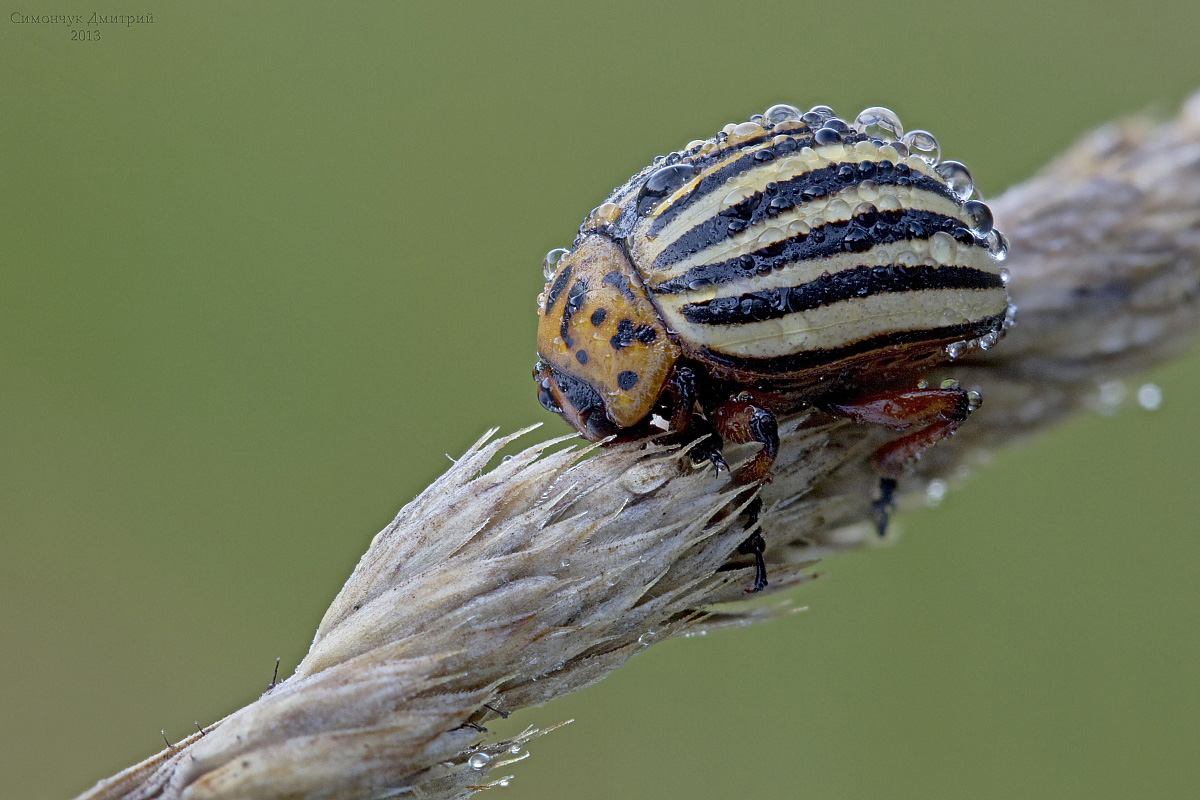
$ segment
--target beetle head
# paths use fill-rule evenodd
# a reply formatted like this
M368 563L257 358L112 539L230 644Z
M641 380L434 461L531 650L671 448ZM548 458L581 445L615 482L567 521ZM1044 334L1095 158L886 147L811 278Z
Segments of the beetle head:
M560 260L539 301L538 349L539 361L534 373L543 407L558 414L587 438L597 440L635 426L647 417L661 395L680 350L669 336L623 248L603 234L590 234Z

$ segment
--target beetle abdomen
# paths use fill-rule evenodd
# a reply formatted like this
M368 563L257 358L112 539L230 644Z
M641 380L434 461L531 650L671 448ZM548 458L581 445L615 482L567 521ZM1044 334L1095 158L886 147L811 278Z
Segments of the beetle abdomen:
M968 200L973 188L964 168L955 162L937 163L936 141L922 131L906 137L922 155L907 155L906 143L889 138L899 129L866 122L862 114L852 130L841 121L776 111L773 130L751 121L675 156L674 161L635 178L613 196L623 211L616 225L658 311L687 354L738 380L771 377L783 383L804 384L807 374L876 363L884 350L892 361L919 363L952 342L995 336L1004 322L1008 300L1000 267L1004 246L983 203Z

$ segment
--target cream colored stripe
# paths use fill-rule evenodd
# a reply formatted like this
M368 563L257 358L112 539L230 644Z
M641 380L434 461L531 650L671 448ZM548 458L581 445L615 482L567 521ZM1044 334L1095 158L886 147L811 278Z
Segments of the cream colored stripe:
M884 209L926 211L964 219L957 203L935 193L912 187L881 186L876 189L865 190L857 185L833 195L807 202L772 219L766 220L714 245L689 256L662 270L646 271L653 286L685 273L693 267L729 260L788 238L797 233L799 222L812 228L812 222L841 222L852 218L855 207L864 202L871 202ZM645 258L651 258L654 251L660 252L668 245L659 238L646 251ZM651 264L652 260L643 261L639 252L638 263Z
M779 319L733 325L715 326L693 325L676 313L664 313L665 321L692 345L707 346L720 352L743 357L768 358L815 350L835 348L881 334L929 329L972 322L1004 312L1008 297L1003 289L975 290L941 289L883 294L840 302L812 310L794 313Z
M764 276L751 276L728 283L677 294L655 295L655 301L664 314L677 311L685 304L706 302L720 296L736 296L747 293L803 285L827 273L833 274L860 266L880 266L892 264L937 266L938 262L931 257L929 240L907 240L877 246L864 253L841 253L821 259L800 260ZM984 247L955 243L950 265L970 267L994 274L999 274L1000 265Z

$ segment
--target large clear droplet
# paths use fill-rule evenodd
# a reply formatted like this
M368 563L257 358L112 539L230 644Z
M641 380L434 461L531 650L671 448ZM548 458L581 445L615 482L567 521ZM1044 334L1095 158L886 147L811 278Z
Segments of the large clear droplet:
M568 254L569 250L565 248L556 248L549 251L544 258L542 264L542 270L545 278L548 282L553 276L557 270L557 266L563 257Z
M813 107L801 117L804 121L814 128L819 127L827 120L836 117L836 113L831 107L824 105L818 105Z
M986 235L985 244L997 260L1002 262L1007 259L1008 247L1008 242L1006 237L999 231L994 228ZM1003 270L1001 274L1007 274Z
M869 136L889 141L900 140L904 133L902 125L897 115L889 109L882 107L871 107L864 110L857 116L853 125L854 130Z
M772 125L789 120L797 120L801 118L801 113L799 109L793 106L785 104L779 104L771 106L764 114L763 119L764 123Z
M939 163L935 168L935 172L943 178L952 192L961 200L968 200L974 192L973 179L965 166L959 162L951 160L947 160Z
M474 770L482 770L487 766L491 759L490 755L480 752L478 752L471 755L467 760L468 767Z
M910 154L921 158L930 164L936 164L940 156L940 149L936 138L928 132L923 130L915 130L907 133L903 136L902 141L907 147Z
M993 228L993 216L988 206L980 201L967 201L963 206L963 211L971 221L971 228L976 235L982 237L987 235Z
M694 165L685 163L663 167L651 173L639 191L637 202L637 212L642 215L646 214L659 201L685 184L699 172L699 168Z

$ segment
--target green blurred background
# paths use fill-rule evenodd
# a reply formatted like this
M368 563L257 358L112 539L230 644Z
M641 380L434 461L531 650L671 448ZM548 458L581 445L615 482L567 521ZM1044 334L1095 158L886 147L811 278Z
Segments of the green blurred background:
M320 616L374 533L485 429L546 421L548 436L566 428L537 407L530 375L542 254L569 241L583 215L650 158L779 102L832 105L845 116L879 103L938 135L945 155L969 163L986 195L1024 178L1089 126L1135 110L1169 113L1200 81L1196 0L1139 4L1134 14L1121 2L879 3L490 4L160 4L151 24L100 26L101 41L71 42L69 25L12 23L7 13L93 13L98 7L71 2L8 9L0 20L0 731L0 796L61 799L161 748L160 728L174 741L257 697L279 655L286 675L303 655ZM572 718L577 722L536 743L506 797L1171 798L1200 794L1200 543L1196 409L1200 353L1195 353L1146 377L1164 387L1162 410L1082 418L1026 447L1004 453L935 511L906 515L897 545L833 560L791 599L811 610L751 629L661 644L593 688L509 719L505 731Z

